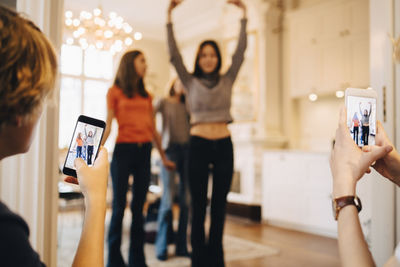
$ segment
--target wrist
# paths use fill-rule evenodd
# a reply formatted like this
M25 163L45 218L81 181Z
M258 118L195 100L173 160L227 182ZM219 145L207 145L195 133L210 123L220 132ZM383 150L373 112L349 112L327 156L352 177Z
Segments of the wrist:
M333 184L333 190L332 195L334 199L339 197L346 196L350 196L348 195L355 196L356 194L356 183L352 182L340 182L334 181Z
M89 208L90 207L97 208L101 208L106 206L106 194L97 194L87 195L88 194L84 195L85 202L85 206Z

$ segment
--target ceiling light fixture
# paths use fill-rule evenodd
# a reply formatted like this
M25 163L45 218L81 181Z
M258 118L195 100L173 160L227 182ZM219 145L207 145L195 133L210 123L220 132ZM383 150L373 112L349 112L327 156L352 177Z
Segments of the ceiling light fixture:
M101 50L109 50L113 55L129 47L133 44L134 40L138 41L142 39L143 37L142 33L138 32L133 33L133 28L120 16L115 12L110 12L107 17L104 16L102 8L98 7L91 12L82 11L75 18L73 12L69 10L65 12L65 20L64 24L65 28L64 43L71 45L76 44L80 45L82 49L86 49L89 47L95 47Z

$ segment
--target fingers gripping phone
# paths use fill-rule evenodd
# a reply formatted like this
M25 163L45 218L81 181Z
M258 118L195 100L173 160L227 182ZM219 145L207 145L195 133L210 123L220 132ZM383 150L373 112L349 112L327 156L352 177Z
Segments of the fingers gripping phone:
M82 158L86 162L88 166L93 166L94 161L97 157L99 149L106 125L104 121L103 121L82 115L78 118L72 138L65 161L63 169L63 173L67 175L77 177L76 170L74 164L75 158Z
M376 108L377 92L371 89L347 88L345 92L345 97L347 112L347 125L350 131L350 133L355 143L360 147L367 145L375 145L376 125Z

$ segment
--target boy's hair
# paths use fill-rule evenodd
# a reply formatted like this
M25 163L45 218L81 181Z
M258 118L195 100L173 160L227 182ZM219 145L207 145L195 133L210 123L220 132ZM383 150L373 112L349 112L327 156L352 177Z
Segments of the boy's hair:
M40 106L46 96L54 87L57 74L57 58L54 49L50 42L34 23L22 17L17 13L0 5L0 128L14 120L16 116L28 116L34 112L36 108Z

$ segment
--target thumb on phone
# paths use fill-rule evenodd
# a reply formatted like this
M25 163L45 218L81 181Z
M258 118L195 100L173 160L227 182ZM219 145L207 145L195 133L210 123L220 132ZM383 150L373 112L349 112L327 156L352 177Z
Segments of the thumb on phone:
M105 149L102 145L101 147L98 156L95 161L93 166L96 167L101 166L105 164L108 164L108 154L107 149Z
M80 158L77 158L74 160L74 164L77 171L78 172L82 167L87 166L85 162L82 158L78 157Z

